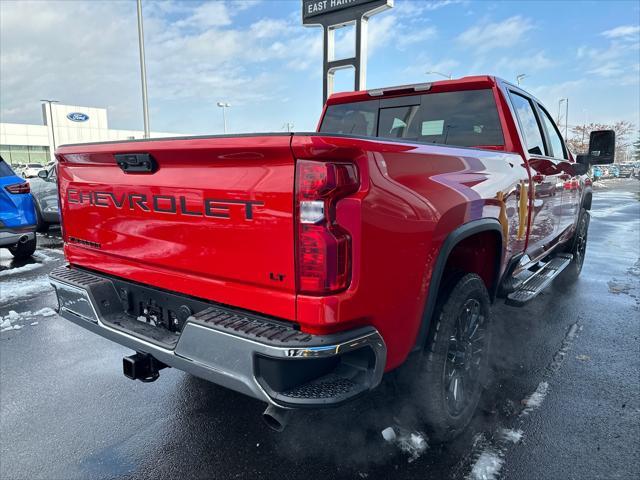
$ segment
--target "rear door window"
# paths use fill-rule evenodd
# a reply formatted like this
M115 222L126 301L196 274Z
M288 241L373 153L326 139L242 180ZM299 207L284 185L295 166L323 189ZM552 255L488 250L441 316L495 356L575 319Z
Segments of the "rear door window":
M523 96L511 91L511 97L516 113L517 118L526 144L527 151L532 154L539 155L547 155L544 144L542 132L534 111L531 101Z
M547 137L549 141L551 149L552 149L551 156L558 159L567 159L567 156L563 141L558 129L548 113L542 106L538 104L539 109L547 132Z
M365 131L364 135L407 140L416 142L468 147L497 146L505 145L501 124L492 90L491 89L434 93L421 95L414 105L391 106L385 107L386 100L329 106L319 131L326 133L356 133L346 131L340 122L340 117L352 111L363 113L362 105L367 104L368 119L366 129L360 128L360 132ZM396 97L387 101L392 104L405 97ZM349 117L345 117L347 126L351 126L354 122ZM371 129L371 122L377 122L377 128Z

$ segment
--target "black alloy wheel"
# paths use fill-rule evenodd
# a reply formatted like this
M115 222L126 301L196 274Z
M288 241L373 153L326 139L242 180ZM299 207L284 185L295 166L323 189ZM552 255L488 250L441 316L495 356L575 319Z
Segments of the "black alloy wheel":
M457 318L453 332L449 339L449 345L446 358L444 373L444 382L446 403L451 415L458 416L464 411L471 401L481 379L481 368L486 349L485 320L479 301L474 298L469 298L462 306Z

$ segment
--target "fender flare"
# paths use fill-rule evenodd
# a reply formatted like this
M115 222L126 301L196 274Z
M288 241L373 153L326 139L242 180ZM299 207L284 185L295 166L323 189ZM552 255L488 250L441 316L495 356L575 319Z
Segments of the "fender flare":
M496 259L495 284L490 290L490 297L494 298L499 282L499 271L502 259L502 252L504 240L502 227L498 220L493 218L486 218L471 221L462 225L449 233L442 244L435 263L430 279L428 293L413 351L418 351L423 349L430 329L429 328L435 307L445 267L449 256L454 247L461 241L475 234L487 231L494 231L499 234L500 241L499 254Z

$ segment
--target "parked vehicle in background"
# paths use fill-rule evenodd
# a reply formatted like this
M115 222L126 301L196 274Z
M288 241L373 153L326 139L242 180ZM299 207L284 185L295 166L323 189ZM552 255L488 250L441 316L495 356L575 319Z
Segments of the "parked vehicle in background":
M21 173L24 178L32 178L37 176L39 171L40 171L44 168L42 164L38 163L28 163L24 168Z
M609 176L612 178L618 178L620 175L620 170L619 166L614 164L609 167Z
M163 367L172 366L269 403L263 418L273 429L284 429L287 409L337 406L367 393L379 384L383 375L402 366L400 386L419 408L431 440L444 442L459 434L471 420L480 398L488 365L491 330L491 303L498 297L517 307L532 300L565 268L572 279L580 274L585 255L592 195L591 183L584 176L591 164L613 162L614 131L591 132L589 154L572 158L551 115L536 98L516 86L490 76L477 76L433 83L337 94L328 99L317 132L167 139L61 146L57 151L63 237L68 264L51 272L63 318L138 352L122 361L127 378L154 381Z
M594 181L596 181L601 180L604 176L604 171L602 167L598 166L593 166L592 169L592 177Z
M623 164L619 164L619 177L627 178L631 178L633 176L634 172L634 167L632 163L621 163Z
M36 178L31 180L31 192L34 198L37 218L37 231L43 233L48 231L50 224L60 224L57 179L56 171L58 166L54 165L48 169L41 170Z
M37 242L35 233L36 223L36 215L33 200L31 195L29 182L18 176L0 156L0 247L8 249L15 258L20 259L29 258L35 251Z

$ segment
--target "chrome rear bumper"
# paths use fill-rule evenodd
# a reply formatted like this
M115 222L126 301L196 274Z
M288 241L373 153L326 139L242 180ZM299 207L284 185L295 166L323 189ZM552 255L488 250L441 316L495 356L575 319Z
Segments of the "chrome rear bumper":
M172 344L159 341L156 334L159 328L138 322L118 295L126 281L66 266L52 271L50 278L58 297L60 315L86 329L138 352L149 354L161 362L215 383L280 407L291 408L333 406L355 398L378 385L382 376L386 359L386 347L380 334L371 326L333 335L321 336L304 334L290 324L204 302L205 308L188 317L180 333L176 333ZM137 286L152 292L153 288Z

